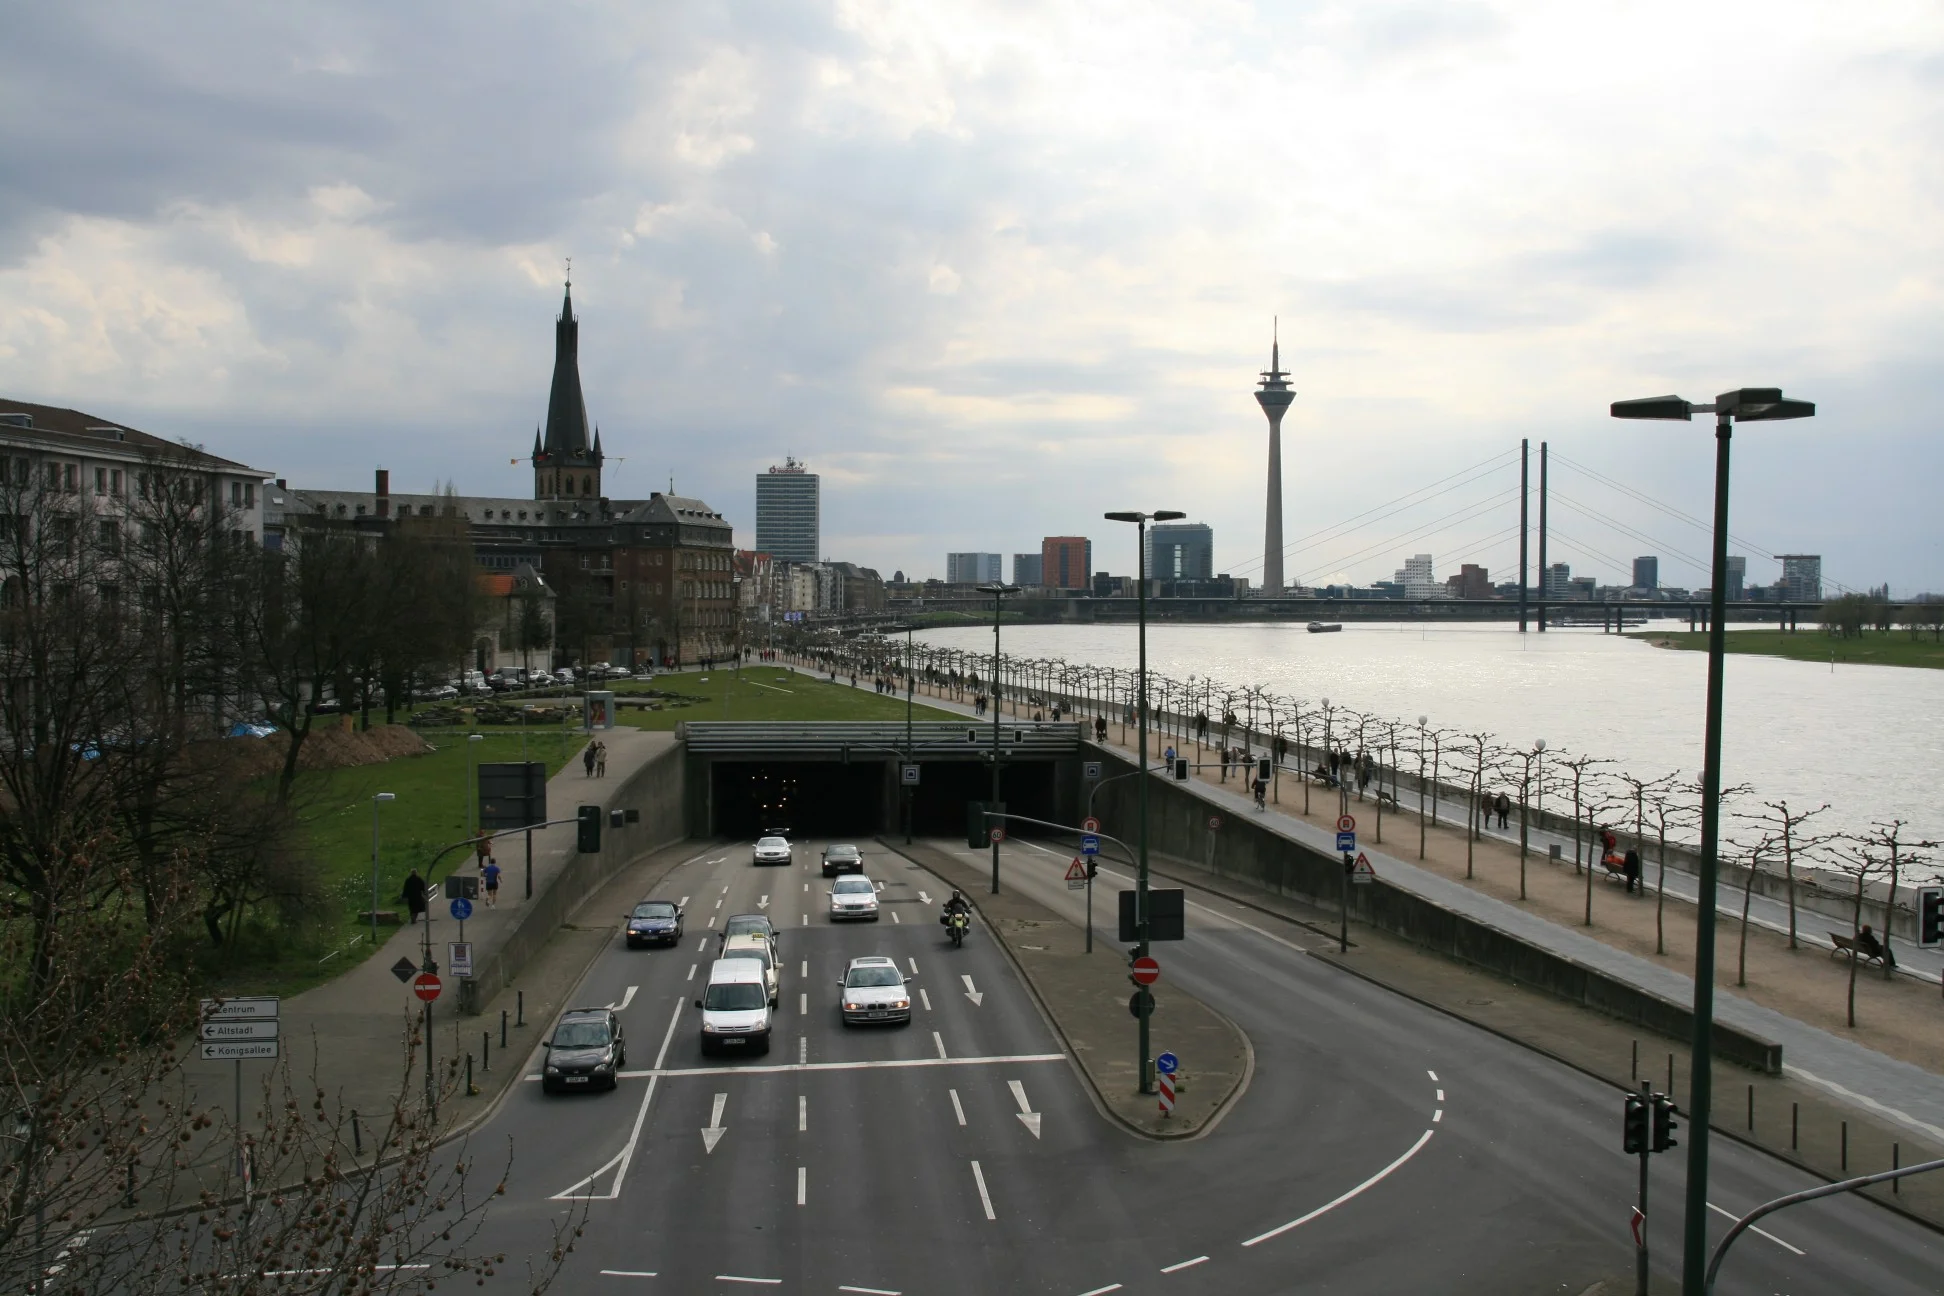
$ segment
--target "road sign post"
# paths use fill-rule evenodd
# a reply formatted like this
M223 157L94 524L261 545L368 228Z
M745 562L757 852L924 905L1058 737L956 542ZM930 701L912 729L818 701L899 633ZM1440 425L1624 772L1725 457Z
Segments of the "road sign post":
M1178 1071L1179 1059L1171 1052L1171 1051L1161 1053L1155 1060L1156 1070L1163 1074L1173 1075Z
M1376 877L1373 867L1365 854L1360 852L1356 855L1351 870L1351 881L1358 884L1367 884L1373 882Z
M1075 856L1064 876L1070 890L1081 890L1087 885L1087 870L1086 863L1083 857Z
M1130 976L1135 983L1143 987L1150 986L1160 979L1160 968L1157 960L1148 956L1141 956L1132 960Z
M274 995L201 1000L199 1018L199 1052L202 1060L231 1060L234 1065L234 1126L237 1142L237 1169L240 1177L249 1174L242 1119L242 1066L244 1059L275 1060L280 1054L279 1025L280 999Z

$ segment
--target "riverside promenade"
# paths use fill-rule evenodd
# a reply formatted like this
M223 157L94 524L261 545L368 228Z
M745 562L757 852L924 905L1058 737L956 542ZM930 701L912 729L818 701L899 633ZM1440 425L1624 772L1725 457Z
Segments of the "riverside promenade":
M1751 954L1750 986L1735 986L1740 896L1719 896L1735 920L1718 922L1717 1018L1783 1045L1785 1073L1929 1141L1944 1143L1944 1007L1936 990L1905 978L1886 983L1876 970L1858 970L1858 1030L1849 1030L1841 1016L1848 971L1821 948ZM1517 842L1495 833L1472 847L1474 877L1464 878L1466 848L1462 823L1426 830L1426 862L1417 862L1418 820L1410 804L1384 812L1385 844L1375 843L1375 806L1351 796L1349 808L1359 819L1359 844L1386 883L1680 1004L1693 1002L1692 949L1695 886L1670 870L1662 938L1665 955L1654 955L1655 896L1629 896L1603 878L1593 878L1595 923L1590 928L1573 922L1587 879L1572 866L1569 843L1564 864L1548 862L1543 842L1525 862L1528 899L1507 888L1519 869ZM1252 816L1272 832L1325 853L1333 853L1337 792L1312 787L1310 817L1303 817L1301 776L1286 768L1279 779L1279 800L1259 816L1238 780L1212 780L1201 770L1184 786L1223 816ZM1774 944L1775 906L1752 912L1751 950L1758 936ZM927 704L972 716L974 708L921 686ZM1818 936L1838 922L1805 912L1797 924L1803 933ZM1926 953L1903 943L1898 953L1906 968L1923 976ZM1104 750L1134 760L1133 746L1116 741L1120 725L1110 723ZM1157 737L1149 760L1159 763L1164 743Z

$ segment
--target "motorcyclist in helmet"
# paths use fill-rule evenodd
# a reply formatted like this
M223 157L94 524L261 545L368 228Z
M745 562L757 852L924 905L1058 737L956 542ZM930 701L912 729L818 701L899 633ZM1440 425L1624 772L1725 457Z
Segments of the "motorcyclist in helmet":
M940 921L942 925L949 925L953 916L961 914L966 916L969 922L971 907L968 901L956 887L950 897L943 905Z

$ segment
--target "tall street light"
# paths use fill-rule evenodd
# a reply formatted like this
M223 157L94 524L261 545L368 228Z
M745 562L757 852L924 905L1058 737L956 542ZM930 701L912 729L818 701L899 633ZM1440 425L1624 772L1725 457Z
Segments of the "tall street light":
M467 802L469 813L469 834L477 838L478 832L478 808L476 771L476 746L484 740L484 734L472 733L467 737L468 769Z
M1158 510L1152 513L1122 511L1105 513L1105 519L1136 524L1137 530L1138 736L1137 825L1138 861L1136 895L1137 958L1148 956L1150 945L1148 815L1148 728L1147 665L1145 643L1146 582L1145 526L1150 522L1178 520L1186 516L1180 511ZM1150 1034L1150 996L1143 991L1138 997L1138 1091L1144 1094L1154 1092Z
M886 632L893 633L901 630L907 635L907 648L905 661L904 680L907 697L906 738L904 759L906 764L912 763L913 741L913 695L914 683L912 674L914 646L912 636L916 626L908 623L901 626L895 624L884 628ZM902 789L906 844L911 844L913 839L912 787L904 781L904 774L900 770L900 783Z
M379 853L379 804L395 801L395 793L380 792L373 795L372 800L373 817L372 822L371 885L371 938L374 945L378 943L378 875Z
M1701 797L1702 821L1695 960L1688 1159L1684 1218L1682 1290L1685 1296L1702 1296L1706 1289L1709 1141L1716 920L1714 899L1717 886L1727 562L1730 449L1733 423L1813 417L1816 407L1810 402L1784 398L1780 388L1745 388L1720 394L1713 403L1691 403L1675 395L1614 402L1609 409L1615 418L1691 421L1695 412L1716 414L1716 455L1704 761Z
M992 781L991 806L996 809L1001 801L1000 715L999 696L1001 611L1004 596L1019 593L1021 587L1002 583L977 585L977 591L993 597L995 610L993 666L989 690L992 701L993 726L992 745ZM991 894L998 894L1000 890L1000 849L998 839L990 832L996 825L989 818L986 822L991 843Z

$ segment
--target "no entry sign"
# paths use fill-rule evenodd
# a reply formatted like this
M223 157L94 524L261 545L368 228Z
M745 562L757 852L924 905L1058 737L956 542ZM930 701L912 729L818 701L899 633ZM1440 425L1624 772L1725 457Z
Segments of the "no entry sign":
M420 974L412 981L412 988L415 995L426 1003L431 1003L440 996L443 984L437 975L429 972Z
M1160 978L1160 968L1158 963L1153 957L1143 956L1134 960L1131 966L1131 975L1134 981L1143 986L1153 985Z

